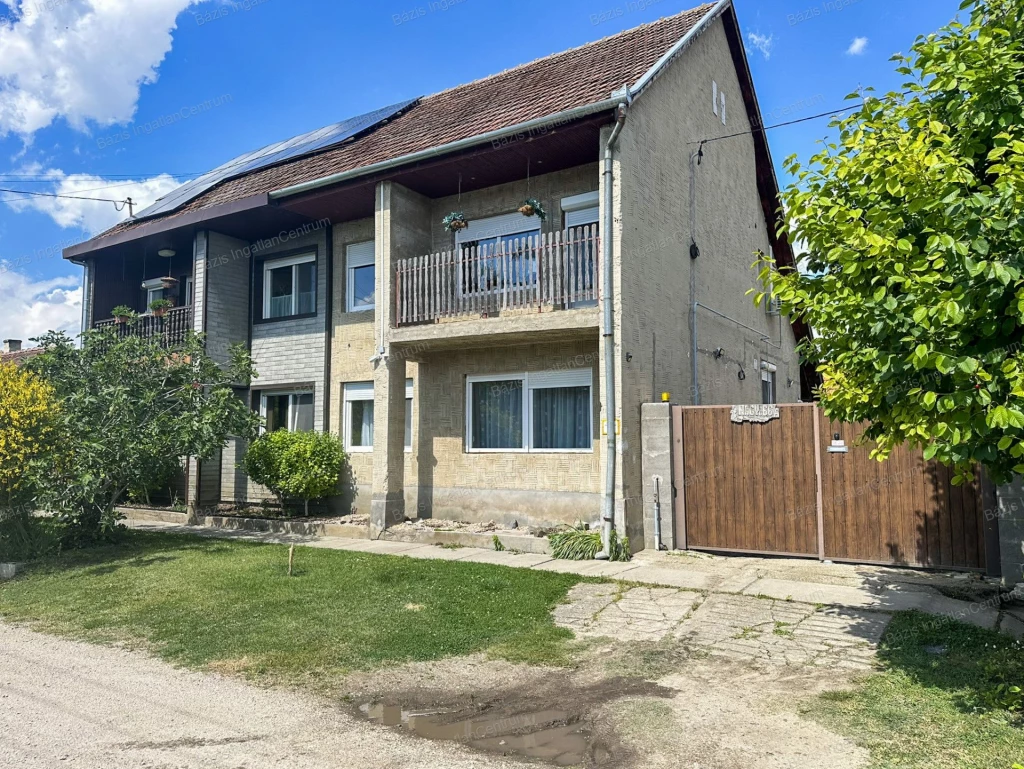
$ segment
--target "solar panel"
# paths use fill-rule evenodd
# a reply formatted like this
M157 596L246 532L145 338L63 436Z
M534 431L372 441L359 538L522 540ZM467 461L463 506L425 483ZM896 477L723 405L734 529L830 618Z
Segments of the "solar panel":
M137 214L135 219L144 219L174 211L223 181L287 160L309 154L344 141L393 117L415 103L419 99L412 99L386 107L270 145L259 150L244 154L221 166L177 188Z

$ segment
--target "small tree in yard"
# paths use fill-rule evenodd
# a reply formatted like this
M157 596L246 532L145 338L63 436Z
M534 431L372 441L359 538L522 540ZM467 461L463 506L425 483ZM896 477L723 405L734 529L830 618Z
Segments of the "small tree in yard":
M974 463L982 463L998 481L1024 468L1024 176L1024 0L984 0L964 3L972 18L917 40L909 57L897 56L899 72L909 79L902 92L867 98L852 114L833 123L840 135L805 167L792 157L786 168L800 180L783 194L790 236L807 244L804 272L764 266L761 279L789 315L809 323L816 335L802 350L822 374L821 402L829 418L853 422L869 419L877 457L884 460L895 446L905 443L925 448L925 455L956 467L956 483L970 477Z
M280 430L261 436L250 445L243 459L242 468L251 479L271 490L277 497L283 513L287 497L304 500L304 514L308 517L310 500L325 498L333 494L338 486L345 457L340 441L333 435L314 432L291 432Z
M255 375L250 357L241 345L233 349L229 365L220 366L206 354L203 337L190 334L183 343L168 351L159 340L130 336L120 339L114 330L85 332L81 349L64 333L51 333L39 340L45 351L28 364L52 388L59 405L57 414L62 443L49 457L40 483L40 500L69 527L69 533L77 544L111 537L118 519L115 510L131 489L145 488L179 468L185 458L211 459L229 436L252 437L259 420L233 390L233 385L247 385Z

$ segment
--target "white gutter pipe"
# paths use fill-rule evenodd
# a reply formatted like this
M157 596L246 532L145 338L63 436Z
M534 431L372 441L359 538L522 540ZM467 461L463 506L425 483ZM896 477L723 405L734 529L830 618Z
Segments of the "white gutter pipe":
M601 298L603 309L603 336L605 375L604 395L606 424L604 449L606 470L605 487L602 503L603 528L602 533L603 551L596 556L598 560L609 560L611 553L611 536L614 526L614 503L617 457L617 403L615 375L615 351L612 283L614 276L612 257L613 253L614 223L613 209L614 199L614 149L626 120L628 105L625 101L618 106L615 126L605 147L603 176L604 192L604 214L601 226L603 271Z

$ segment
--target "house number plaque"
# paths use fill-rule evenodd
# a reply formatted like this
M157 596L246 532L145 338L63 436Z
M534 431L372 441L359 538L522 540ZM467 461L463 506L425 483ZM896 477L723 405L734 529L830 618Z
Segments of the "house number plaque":
M731 421L736 424L747 423L759 423L763 424L780 418L780 413L778 405L774 404L768 404L766 405L758 404L756 405L737 405L732 407L731 414Z

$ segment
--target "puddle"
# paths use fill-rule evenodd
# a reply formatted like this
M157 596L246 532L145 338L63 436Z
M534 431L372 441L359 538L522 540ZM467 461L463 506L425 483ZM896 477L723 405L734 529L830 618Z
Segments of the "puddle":
M524 692L491 692L454 702L411 695L405 701L398 695L389 700L366 702L358 708L361 716L383 726L398 728L423 739L459 742L482 752L539 760L554 766L610 767L625 758L616 736L604 728L596 729L591 713L602 704L626 696L671 696L670 691L646 682L618 680L576 690L567 687L556 694L524 696Z
M556 766L574 766L584 764L601 766L609 763L610 753L599 744L589 728L567 711L549 710L512 715L487 708L470 708L457 711L419 711L376 703L362 705L359 710L368 718L384 726L404 728L416 736L432 740L458 741L478 750L499 754L541 759Z

